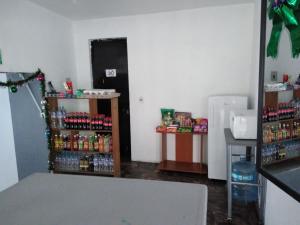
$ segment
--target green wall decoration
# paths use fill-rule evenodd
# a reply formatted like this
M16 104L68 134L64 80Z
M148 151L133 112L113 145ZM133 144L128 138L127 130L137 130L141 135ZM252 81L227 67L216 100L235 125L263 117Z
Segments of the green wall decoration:
M299 57L300 53L300 10L299 6L300 0L269 0L270 4L269 3L268 13L269 19L273 21L273 26L267 48L267 57L271 56L272 58L276 58L278 54L278 47L280 39L281 33L283 27L287 28L290 34L291 45L292 49L292 57L295 58Z
M2 63L2 53L0 48L0 66Z

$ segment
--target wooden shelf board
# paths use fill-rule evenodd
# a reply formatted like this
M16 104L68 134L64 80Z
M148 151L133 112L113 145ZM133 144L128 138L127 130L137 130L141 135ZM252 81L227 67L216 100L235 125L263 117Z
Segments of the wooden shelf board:
M111 155L114 153L110 152L106 152L92 151L76 150L77 151L71 150L59 150L61 151L52 150L56 153L67 152L74 153L78 153L91 154L89 155L94 154L100 154L107 155Z
M54 99L67 99L65 100L70 99L109 99L116 98L120 96L120 93L111 93L113 94L105 95L84 95L80 97L61 97L57 96L57 97L48 96L45 98Z
M200 174L207 174L207 165L199 163L195 163L179 162L169 160L165 160L160 163L158 169L162 171L171 171L184 172Z
M209 133L206 132L205 134L204 132L202 133L186 132L164 132L156 131L156 133L169 134L186 134L201 135L206 135Z
M299 120L299 118L289 118L291 119L286 119L273 121L263 122L263 125L272 124L282 122L288 122L296 120Z
M297 138L292 138L281 140L279 142L279 140L268 143L263 143L264 146L267 145L277 144L285 142L296 141L300 140L300 137L295 137Z
M61 170L55 169L53 172L57 174L67 174L80 175L84 175L101 176L113 176L113 172L97 172L85 171L65 170Z
M300 156L296 156L294 157L286 158L278 160L274 160L271 162L263 164L263 166L268 166L280 163L291 160L298 160L296 159L300 160Z
M75 132L79 131L77 132L81 131L92 132L107 133L112 133L112 131L110 130L99 130L83 129L66 129L54 128L50 128L54 131L75 131Z

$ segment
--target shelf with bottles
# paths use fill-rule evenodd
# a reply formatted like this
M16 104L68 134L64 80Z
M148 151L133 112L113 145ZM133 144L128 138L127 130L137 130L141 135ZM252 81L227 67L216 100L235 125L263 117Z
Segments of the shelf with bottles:
M263 144L269 144L286 141L291 140L300 139L300 120L298 119L293 119L295 120L291 120L279 121L275 123L269 124L264 124L263 127Z
M54 172L59 173L59 172L64 173L77 173L95 175L113 175L114 169L114 162L112 154L100 153L89 154L82 152L78 152L62 151L57 154L55 158L55 167Z
M55 134L53 140L54 151L58 152L62 151L87 152L112 153L113 151L113 144L112 137L110 134L106 135L94 134L90 135L70 134Z
M50 115L48 123L51 133L51 147L49 155L49 160L50 170L55 170L55 158L58 153L65 151L83 153L91 155L96 155L90 153L95 153L99 152L104 153L108 151L114 160L113 169L113 176L120 176L121 172L120 161L119 125L118 98L120 95L118 92L106 95L83 95L79 97L70 95L62 96L50 96L46 97L47 104ZM65 109L59 106L64 106L70 98L73 105L79 101L88 101L88 112L69 112L67 113ZM99 111L98 102L104 99L110 101L110 116L105 116ZM100 137L110 137L111 144L109 150L99 150L99 143ZM89 174L93 172L87 172L77 171L78 174ZM81 143L83 138L83 149L78 150ZM94 137L93 144L89 144L91 141L90 135ZM93 146L93 150L89 149ZM98 143L98 148L97 146L96 142Z
M284 161L291 159L300 157L300 140L294 140L292 141L284 142L277 144L272 144L264 145L262 149L262 164L265 165L271 164Z
M286 121L290 120L299 119L300 117L300 101L293 100L293 101L285 103L280 103L275 106L265 106L263 110L263 122L264 124L268 123L272 123L280 121Z
M51 129L55 131L56 130L62 130L83 131L87 131L108 132L112 132L112 118L104 115L105 114L100 114L90 115L89 113L85 112L68 112L68 114L64 108L65 107L60 107L58 110L50 112L51 118Z

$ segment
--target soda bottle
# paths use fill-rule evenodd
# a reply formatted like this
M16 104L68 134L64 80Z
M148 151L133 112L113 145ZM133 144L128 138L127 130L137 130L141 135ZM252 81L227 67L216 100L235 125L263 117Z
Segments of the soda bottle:
M86 125L87 122L85 112L84 114L83 112L81 121L82 123L82 129L85 130L87 129L87 123Z
M65 129L69 129L69 117L68 119L69 115L70 114L66 114L66 116L64 118L64 127Z
M73 138L73 142L72 143L73 147L73 151L78 151L78 135L74 135Z
M94 137L95 136L91 135L89 137L89 151L94 151Z
M113 152L113 147L112 136L110 136L109 143L109 152Z
M89 130L91 129L91 122L90 117L87 113L85 116L86 120L86 129Z
M78 112L74 113L73 122L73 129L78 129L78 113L76 113Z
M81 152L82 151L84 147L83 138L82 136L79 136L78 143L78 148Z
M109 117L108 127L111 132L112 129L112 119L113 118Z
M94 145L93 143L94 147L94 151L99 151L99 144L98 141L99 141L98 138L100 137L95 134L94 139Z
M82 112L78 113L77 120L77 129L81 130L82 128L82 113L80 113Z
M71 149L71 140L70 135L66 135L68 136L65 138L67 138L67 142L66 147L69 152Z
M63 135L60 135L59 138L59 149L62 150L64 149L64 144Z
M95 130L95 120L93 116L91 119L91 123L90 121L91 125L91 130Z
M84 151L88 151L89 149L89 141L87 136L85 136L83 142L83 149Z
M63 140L63 150L67 150L67 136L65 135L62 136Z
M103 135L100 135L99 140L99 152L102 153L104 152L104 140Z
M58 136L59 135L55 134L54 141L54 147L56 151L59 151L59 141Z
M69 129L74 129L74 113L70 113L69 120Z

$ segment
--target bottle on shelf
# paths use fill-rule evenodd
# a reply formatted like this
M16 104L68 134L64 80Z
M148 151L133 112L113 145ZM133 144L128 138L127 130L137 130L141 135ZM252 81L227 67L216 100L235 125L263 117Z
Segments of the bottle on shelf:
M56 112L54 111L52 112L51 113L51 127L53 128L57 128L57 121Z
M78 151L79 147L78 148L79 135L74 135L73 138L73 142L72 140L73 149L72 147L73 151Z
M94 151L94 136L92 135L90 135L88 139L89 139L89 151L92 151L90 152Z
M95 133L94 140L94 144L93 142L94 147L94 151L99 151L99 135L96 135Z
M84 135L83 140L83 151L89 151L89 141L86 135L85 137Z
M102 135L100 135L99 140L99 152L102 153L104 152L104 136Z

